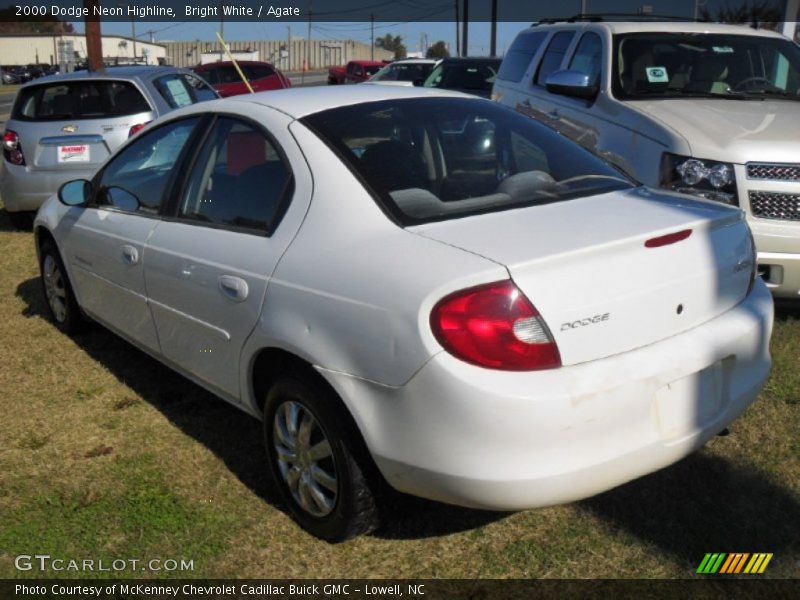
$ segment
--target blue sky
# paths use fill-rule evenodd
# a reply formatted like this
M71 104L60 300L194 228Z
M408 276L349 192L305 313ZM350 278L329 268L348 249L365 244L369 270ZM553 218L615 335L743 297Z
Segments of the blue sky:
M648 5L654 14L692 17L696 1L710 9L732 3L728 0L586 0L588 13L634 13L643 5ZM455 49L455 25L452 21L442 22L375 23L375 37L389 33L403 36L409 51L414 51L423 33L431 44L442 39ZM199 39L205 41L216 40L215 33L220 30L219 22L184 22L178 20L170 22L137 23L137 39L149 40L148 30L154 30L155 41L184 40ZM224 26L226 40L277 39L287 39L289 26L293 36L304 37L309 33L307 23L297 22L226 22ZM354 39L368 44L370 40L370 24L366 22L321 22L312 24L312 39ZM469 31L469 54L480 55L489 53L490 27L488 22L472 22ZM580 12L581 0L541 1L541 13L552 16L568 16ZM511 43L518 32L527 27L529 23L511 22L500 22L498 26L497 50L501 53ZM104 33L113 34L131 35L131 22L103 22L102 27ZM489 0L470 0L473 13ZM83 23L76 23L76 28L81 31ZM511 0L499 0L501 12L503 3Z

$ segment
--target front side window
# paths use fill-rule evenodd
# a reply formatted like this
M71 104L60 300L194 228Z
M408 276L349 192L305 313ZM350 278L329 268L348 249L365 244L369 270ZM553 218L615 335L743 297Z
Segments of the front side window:
M748 35L676 33L648 33L615 36L612 87L615 96L622 99L705 96L722 98L755 99L774 97L800 100L800 48L786 39Z
M95 203L99 206L110 206L121 210L149 215L154 215L158 213L171 174L193 130L199 121L199 116L174 122L143 134L115 156L102 172L97 188Z
M536 79L536 84L540 86L544 86L547 78L551 73L559 69L575 34L575 31L563 31L554 34L541 61Z
M292 179L290 171L271 140L260 130L245 122L225 117L217 120L209 137L196 162L183 195L179 209L179 217L212 225L250 230L257 233L271 233L274 229L291 192Z
M563 201L632 187L634 183L612 167L573 142L529 118L495 104L478 100L447 98L418 98L384 101L332 109L305 117L302 121L324 140L335 148L349 166L361 176L381 204L403 225L456 218L474 214Z
M602 42L600 37L596 33L589 32L582 37L570 62L569 69L576 70L586 74L589 76L590 85L595 86L599 85L602 65Z
M20 91L15 105L14 118L24 120L60 120L89 119L128 116L152 111L151 107L134 84L126 81L96 80L92 81L75 81L60 83L53 83L25 88Z

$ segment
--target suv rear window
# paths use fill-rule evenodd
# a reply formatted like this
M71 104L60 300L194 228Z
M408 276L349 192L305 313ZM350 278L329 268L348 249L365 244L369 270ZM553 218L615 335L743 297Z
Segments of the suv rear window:
M510 47L504 58L497 75L497 79L515 82L519 82L530 64L532 59L547 36L547 31L537 31L535 32L524 32L518 35Z
M121 81L95 80L85 81L56 82L22 89L15 104L13 118L20 120L70 120L125 116L148 112L152 109L139 90L129 82Z
M492 103L477 99L441 98L416 98L384 101L331 109L305 117L302 121L338 152L343 159L366 183L384 208L402 225L411 225L515 208L556 202L630 188L635 183L588 151L534 120Z

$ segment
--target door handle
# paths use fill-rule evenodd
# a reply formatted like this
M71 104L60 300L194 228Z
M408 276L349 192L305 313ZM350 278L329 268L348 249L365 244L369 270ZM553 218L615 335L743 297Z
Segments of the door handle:
M121 248L123 260L126 264L131 265L136 265L139 261L139 254L137 249L133 246L125 244Z
M218 278L219 289L223 295L233 301L240 302L246 300L249 290L247 282L243 279L239 277L228 275L223 275Z

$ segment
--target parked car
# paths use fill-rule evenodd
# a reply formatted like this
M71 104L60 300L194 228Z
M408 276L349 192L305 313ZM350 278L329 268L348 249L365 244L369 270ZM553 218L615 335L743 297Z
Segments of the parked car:
M6 67L0 67L0 76L2 79L2 83L7 85L11 85L19 83L19 81L17 77L13 71Z
M797 298L800 291L800 47L774 32L733 25L653 22L607 23L567 22L534 26L517 35L504 60L493 91L494 99L554 128L620 166L644 183L740 207L745 211L757 245L761 274L776 297Z
M0 197L11 221L17 228L30 227L32 213L66 181L79 177L89 178L114 150L153 119L174 109L218 96L202 79L187 70L165 67L119 67L102 74L82 72L40 78L19 89L3 137L3 158L0 162Z
M410 86L415 82L423 82L430 74L438 60L430 59L402 59L393 62L383 67L368 79L369 83L374 83L392 85L405 85Z
M598 493L671 464L703 445L753 403L769 373L773 301L756 273L753 242L741 211L732 207L642 187L578 145L526 117L476 97L421 88L364 85L335 89L306 88L250 95L188 107L164 117L121 147L92 179L69 182L39 210L34 226L46 303L56 326L66 334L78 330L84 313L244 411L263 419L268 463L277 486L297 521L311 533L334 542L368 530L378 523L373 491L381 477L397 490L459 505L498 510L515 510L571 501Z
M446 89L458 91L487 98L490 96L497 71L501 63L501 58L461 57L463 58L447 58L440 61L428 77L421 85L427 87Z
M386 65L383 61L363 60L353 60L342 66L329 68L328 79L328 85L360 83L366 81Z
M225 97L251 93L242 79L231 61L225 61L196 66L193 70L211 84L221 97ZM291 86L291 81L280 70L270 63L254 61L238 61L239 66L255 92L283 89Z

